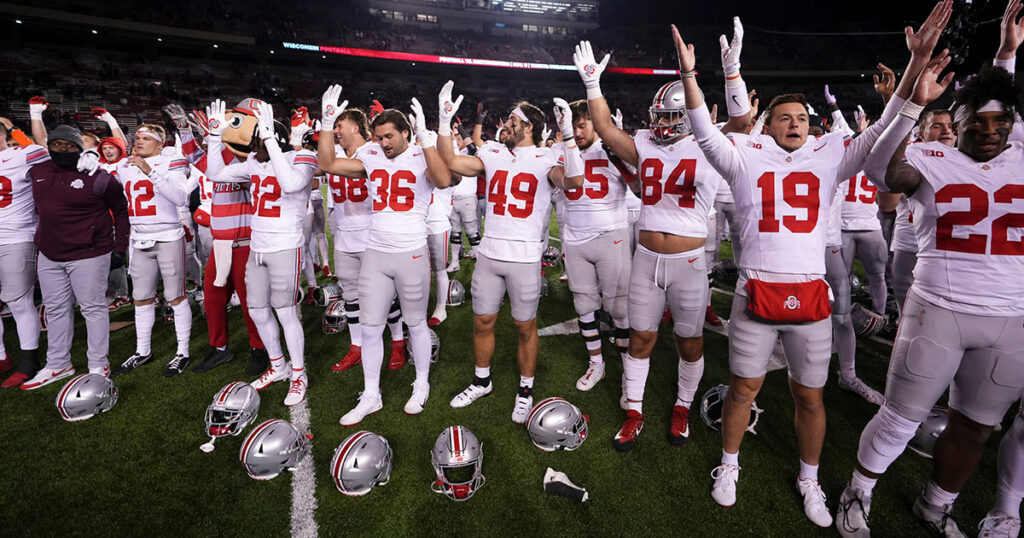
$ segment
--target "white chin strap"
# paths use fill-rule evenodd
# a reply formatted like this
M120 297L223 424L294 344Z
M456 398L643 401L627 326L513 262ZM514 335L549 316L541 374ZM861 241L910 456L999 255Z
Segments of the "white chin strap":
M982 106L977 109L975 113L994 112L1002 112L1007 108L1001 101L995 100L990 100ZM954 121L958 123L969 116L967 105L961 105L956 110L954 117Z

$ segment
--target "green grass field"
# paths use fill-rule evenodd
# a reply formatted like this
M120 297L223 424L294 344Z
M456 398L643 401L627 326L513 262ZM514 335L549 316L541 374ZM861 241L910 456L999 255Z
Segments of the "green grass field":
M677 360L666 324L654 354L645 399L646 427L635 450L616 453L610 442L625 416L618 406L621 363L612 345L604 346L609 376L588 394L576 391L575 382L585 369L586 351L579 335L541 337L535 401L548 396L564 396L590 416L590 437L577 452L542 453L532 445L524 428L509 421L517 381L514 332L506 305L499 319L497 352L493 362L494 395L455 411L447 404L472 378L471 305L449 308L449 319L436 330L442 342L441 358L431 373L432 391L424 414L410 417L402 412L414 375L411 365L398 372L383 371L384 409L359 425L387 437L395 452L391 483L357 499L337 493L328 471L333 450L356 429L339 427L337 419L354 405L363 380L359 368L333 375L329 368L348 348L348 334L326 336L320 331L321 308L303 306L317 501L315 519L321 535L412 535L633 536L637 535L728 536L834 535L834 530L820 530L806 520L794 483L799 466L785 371L770 372L757 403L764 409L756 436L747 436L740 455L741 473L736 506L723 510L710 499L710 472L720 459L720 435L704 426L694 412L690 445L680 448L669 445L666 436L675 390ZM249 479L237 458L242 438L220 438L213 453L202 453L204 411L216 390L231 381L250 379L243 375L248 352L239 310L231 312L233 362L208 372L164 379L161 372L175 350L173 325L158 322L153 339L156 362L115 380L121 396L114 410L81 423L63 423L54 406L56 385L32 392L0 391L0 459L0 536L281 536L289 533L292 490L289 474L264 483ZM454 423L469 427L484 443L486 484L469 502L455 503L429 490L433 475L428 452L441 429ZM829 421L820 474L832 510L853 468L859 433L876 408L836 386L834 368L825 395ZM876 536L917 536L925 533L909 511L931 468L931 463L908 450L876 487L871 520ZM996 433L990 440L982 464L959 498L954 514L968 532L986 513L994 497ZM549 271L551 294L540 302L539 327L574 319L569 289ZM728 380L726 338L707 331L705 341L706 368L700 391ZM862 340L857 353L860 377L876 388L883 387L889 348ZM591 494L585 505L542 493L541 481L546 467L562 471ZM258 420L290 417L282 403L287 385L277 384L264 391ZM134 329L130 326L111 335L111 363L118 364L134 351ZM199 359L207 352L205 320L195 317L191 355ZM80 371L85 371L85 331L78 319L73 359ZM6 320L5 344L12 352L18 348L13 321ZM719 315L727 315L731 298L717 293L713 304ZM468 288L473 262L465 259L458 277ZM132 321L131 308L114 313L111 321Z

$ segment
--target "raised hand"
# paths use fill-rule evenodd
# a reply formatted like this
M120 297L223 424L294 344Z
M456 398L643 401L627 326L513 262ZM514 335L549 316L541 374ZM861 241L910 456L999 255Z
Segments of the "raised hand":
M180 130L184 129L188 127L188 119L186 113L180 105L176 104L168 104L162 108L163 112L171 119L177 129Z
M475 124L482 126L488 113L485 107L483 102L479 102L477 106L476 111Z
M1022 8L1022 4L1021 0L1010 0L1004 12L1000 27L1000 44L996 58L1007 60L1015 57L1016 51L1024 41L1024 17L1019 22L1017 18Z
M612 120L616 127L623 130L623 115L621 109L617 108L614 115L612 115Z
M886 103L891 98L895 90L895 76L894 71L880 62L877 66L880 73L873 75L873 83L876 91L883 99Z
M943 53L930 61L916 80L911 97L911 101L918 105L926 106L941 96L952 82L955 74L951 72L940 79L940 74L949 64L952 58L947 53Z
M77 170L91 176L95 174L99 166L99 153L94 149L90 149L84 151L80 156L77 165Z
M551 130L547 124L545 124L542 129L541 138L542 142L543 142L547 141L551 134Z
M42 113L49 107L45 97L41 96L32 96L29 101L29 114L31 120L42 120Z
M342 85L330 85L322 97L322 114L321 118L322 122L322 129L328 130L332 130L337 119L345 110L348 105L348 100L338 103L342 89Z
M208 119L207 126L210 136L221 136L228 126L226 119L226 105L221 99L216 99L210 106L206 108L206 116Z
M257 119L257 132L259 137L264 140L273 139L275 135L274 118L272 106L268 103L264 102L258 102L255 107L255 116Z
M205 136L210 135L209 125L209 120L205 112L198 110L193 110L189 115L189 125L200 132Z
M575 48L573 56L573 60L584 84L587 89L588 99L602 96L601 95L599 83L601 74L605 69L610 59L610 54L606 54L600 62L596 61L591 45L589 41L581 41Z
M854 114L857 132L862 132L867 129L870 123L866 113L861 105L857 105L857 108Z
M383 104L379 100L375 99L371 101L371 106L369 107L370 113L370 118L371 120L385 110Z
M731 43L724 34L719 37L721 50L723 71L726 76L731 76L737 74L740 69L740 56L742 48L742 42L744 33L742 24L738 16L733 18L734 32Z
M936 4L929 16L916 32L909 25L905 29L907 47L913 57L926 60L930 59L935 46L952 13L952 0L943 0Z
M679 63L680 74L691 73L695 70L695 56L693 44L686 44L683 40L676 26L672 24L671 29Z
M834 94L831 93L830 88L828 84L825 84L824 90L826 101L829 105L837 105L837 100Z
M571 110L568 103L563 98L555 97L553 101L555 105L554 110L554 116L556 120L556 124L564 139L568 140L574 138L573 131L573 119Z
M463 95L459 95L457 99L452 100L452 91L455 83L449 79L442 87L438 95L439 115L439 130L442 134L446 134L450 135L450 129L453 117L455 116L460 105L463 99Z

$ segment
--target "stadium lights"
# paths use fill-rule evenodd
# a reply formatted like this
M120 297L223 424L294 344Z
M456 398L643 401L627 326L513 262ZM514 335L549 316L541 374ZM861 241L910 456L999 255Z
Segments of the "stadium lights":
M162 42L162 38L158 37L157 40L158 42Z
M274 50L270 50L270 54L274 54L275 52Z
M18 24L22 24L22 20L18 19L15 19L15 23Z
M97 35L98 33L98 31L94 29L91 32L92 34Z
M215 43L214 45L213 43L213 48L219 48L219 45Z

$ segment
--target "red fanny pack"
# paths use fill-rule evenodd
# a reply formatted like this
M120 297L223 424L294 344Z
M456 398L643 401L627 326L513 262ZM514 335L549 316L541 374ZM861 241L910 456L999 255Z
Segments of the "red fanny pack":
M817 280L809 282L788 283L768 282L752 279L745 284L748 297L748 311L755 316L765 320L784 323L798 323L818 321L828 318L832 311L829 301L828 286L824 280Z

